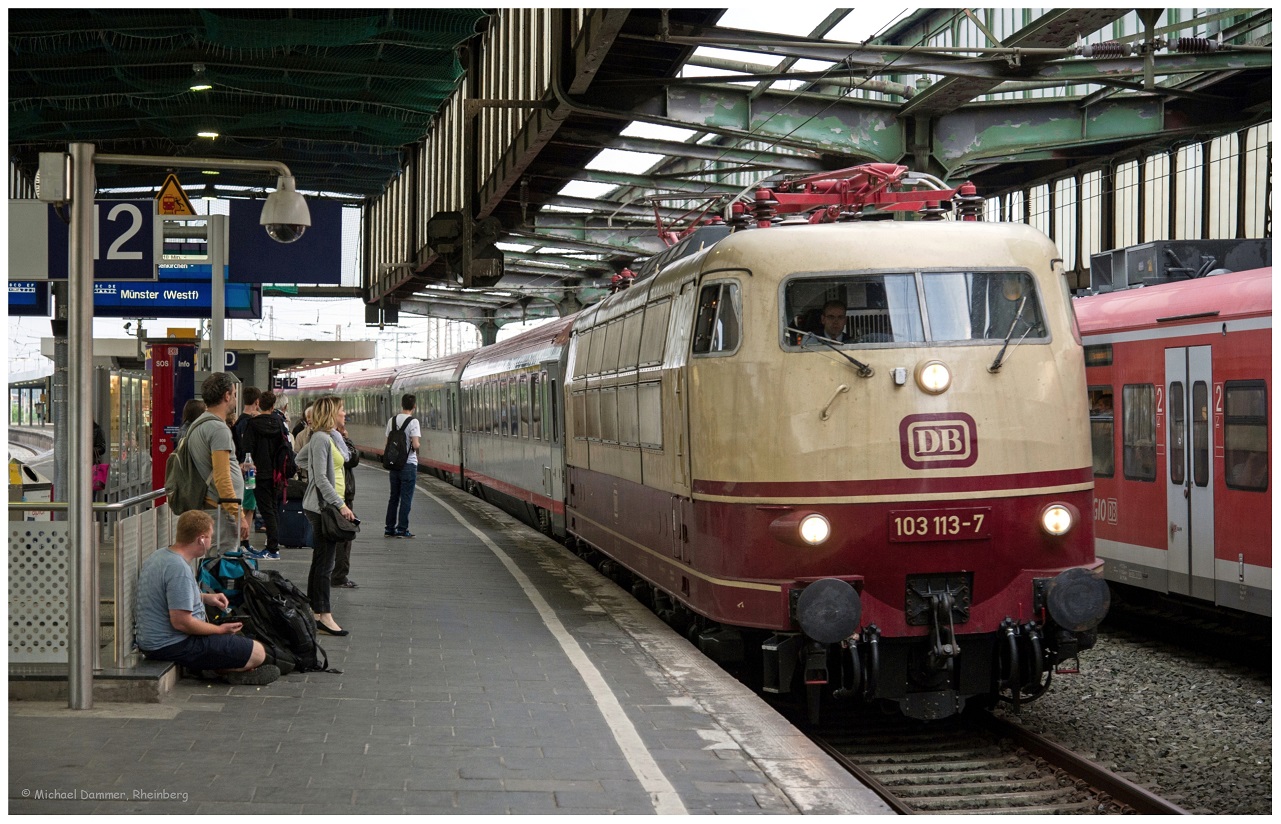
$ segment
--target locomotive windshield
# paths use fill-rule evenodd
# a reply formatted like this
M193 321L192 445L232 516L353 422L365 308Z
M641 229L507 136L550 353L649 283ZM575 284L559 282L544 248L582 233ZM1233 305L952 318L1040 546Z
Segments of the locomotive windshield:
M1025 272L972 272L960 271L802 277L785 282L783 307L787 346L806 348L807 337L841 345L971 342L989 342L1045 340L1046 330L1033 278Z

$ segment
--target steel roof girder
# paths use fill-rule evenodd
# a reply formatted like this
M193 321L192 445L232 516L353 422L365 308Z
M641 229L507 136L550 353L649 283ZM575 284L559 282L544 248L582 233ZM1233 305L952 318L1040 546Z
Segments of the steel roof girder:
M965 163L1008 158L1025 159L1049 149L1143 139L1207 129L1208 121L1202 118L1188 118L1185 111L1172 111L1164 100L1155 97L1111 98L1084 109L1072 102L1026 103L1016 107L973 108L939 117L933 121L932 155L949 171Z
M584 218L580 215L559 215L553 222L541 214L536 216L533 231L517 231L508 233L503 240L514 243L528 242L559 246L586 252L617 255L647 255L656 253L666 247L657 236L652 224L643 228L606 225L605 221L599 218Z
M892 107L835 98L769 92L752 98L748 89L699 87L693 88L676 87L650 100L637 111L664 117L675 124L710 132L740 136L747 133L762 141L780 140L809 149L885 162L897 161L906 151L907 136Z

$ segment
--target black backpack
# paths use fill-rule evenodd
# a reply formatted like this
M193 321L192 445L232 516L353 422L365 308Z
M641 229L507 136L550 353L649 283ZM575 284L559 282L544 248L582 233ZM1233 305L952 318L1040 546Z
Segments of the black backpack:
M406 465L408 457L408 439L404 433L410 422L415 419L411 416L407 416L405 421L399 427L393 426L387 437L382 456L382 465L389 470L400 470Z
M319 643L314 615L307 598L292 582L275 570L249 570L243 578L244 612L245 633L269 647L287 652L292 658L297 672L316 671L340 672L329 667L326 653Z

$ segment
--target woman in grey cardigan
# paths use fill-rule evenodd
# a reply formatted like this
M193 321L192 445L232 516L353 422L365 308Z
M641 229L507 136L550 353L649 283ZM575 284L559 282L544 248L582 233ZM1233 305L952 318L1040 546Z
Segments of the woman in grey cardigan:
M341 397L325 396L318 400L312 410L312 435L297 456L298 468L307 472L307 485L303 501L303 509L313 528L313 554L308 577L307 593L320 631L333 635L345 636L349 632L340 627L332 616L330 601L330 578L336 561L336 542L323 536L320 515L324 503L340 508L340 514L350 521L356 516L344 501L343 457L335 442L335 428L346 419Z

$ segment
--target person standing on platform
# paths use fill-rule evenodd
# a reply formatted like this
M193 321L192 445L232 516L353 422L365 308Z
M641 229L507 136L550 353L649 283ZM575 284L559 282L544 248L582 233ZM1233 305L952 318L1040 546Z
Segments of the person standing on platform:
M358 465L360 459L359 450L347 435L345 420L334 429L336 434L335 443L344 456L343 468L344 484L343 498L348 507L354 511L355 483L354 467ZM331 587L355 589L359 585L349 577L352 540L337 543L335 566L330 577Z
M205 405L203 400L198 398L192 398L185 403L183 411L181 424L174 441L175 446L185 436L191 425L197 419L205 412Z
M398 470L389 470L390 492L385 521L385 538L414 538L408 528L417 472L418 460L417 453L420 444L421 428L415 416L416 398L414 394L405 394L402 398L402 411L388 420L385 430L385 435L390 436L393 430L404 427L404 435L407 439L408 453L404 466Z
M265 549L251 552L251 558L279 560L278 518L279 510L285 494L288 466L294 460L285 423L274 413L276 395L270 390L260 394L258 401L259 414L254 417L247 426L241 443L247 456L251 456L257 471L256 501L267 536Z
M210 547L210 556L222 554L237 547L242 539L248 539L250 524L243 517L241 504L244 494L244 486L239 463L235 459L235 444L231 429L225 424L234 404L235 381L225 372L212 373L201 385L201 394L207 409L191 426L188 432L188 451L194 466L201 477L209 478L206 496L206 510L212 518L221 518L221 527L215 530L217 545Z
M329 506L337 508L340 516L349 520L357 520L344 500L345 480L342 470L343 456L335 440L341 437L333 430L346 422L342 399L331 394L320 398L312 407L312 434L297 458L299 469L307 472L308 481L303 501L303 509L313 528L313 554L309 572L307 593L319 630L329 635L344 636L350 633L340 627L332 616L330 599L331 587L330 581L336 559L336 542L324 536L321 519L322 507Z
M241 413L232 426L233 438L235 444L237 461L240 467L245 486L243 501L244 516L249 520L252 527L256 510L258 509L256 488L257 470L252 453L247 453L244 447L245 434L252 420L260 415L259 405L260 391L255 387L245 387L242 393L243 408ZM239 544L243 552L254 552L247 535Z

